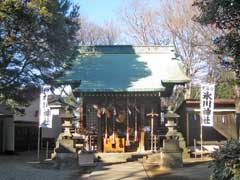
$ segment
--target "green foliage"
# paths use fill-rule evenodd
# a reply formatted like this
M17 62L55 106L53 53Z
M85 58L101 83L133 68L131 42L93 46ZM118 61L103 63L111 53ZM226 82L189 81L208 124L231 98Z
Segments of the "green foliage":
M233 99L235 96L235 83L223 82L224 83L220 83L216 85L216 91L215 89L216 93L215 91L216 94L216 98L223 99Z
M191 89L191 99L200 99L200 87L198 86L193 86Z
M218 99L234 99L235 95L235 82L233 81L222 81L224 82L220 82L216 83L215 88L215 98ZM200 99L200 87L198 86L193 86L191 90L191 99Z
M230 140L224 146L220 147L220 149L213 153L212 157L214 159L210 167L212 170L211 178L209 179L216 180L235 180L240 179L240 145L239 141L235 140Z
M31 96L35 96L34 91L43 83L51 84L55 78L61 75L66 69L70 68L72 62L78 54L78 42L75 36L78 29L78 7L72 6L68 0L1 0L0 3L0 103L12 100L18 103L24 103L28 100L31 100Z
M208 24L214 25L218 28L225 31L222 35L215 39L215 44L217 45L216 52L217 54L221 55L224 62L223 64L235 70L237 77L240 78L240 40L240 0L195 0L194 5L198 7L200 11L200 15L195 19L199 22L205 25L210 25Z
M235 92L236 84L234 75L235 74L227 70L222 69L218 74L218 80L217 80L215 89L216 93L216 98L223 99L233 99L235 98L236 90Z

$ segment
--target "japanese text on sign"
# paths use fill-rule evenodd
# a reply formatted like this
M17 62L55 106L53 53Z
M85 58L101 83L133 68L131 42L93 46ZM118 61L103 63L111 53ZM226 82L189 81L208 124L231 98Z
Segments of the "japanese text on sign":
M203 84L205 85L201 85L201 93L200 102L201 110L202 126L213 126L213 119L214 103L214 99L215 85L213 84Z
M46 128L52 128L52 117L50 108L48 104L48 94L49 96L51 92L50 91L50 86L46 86L46 85L41 89L40 100L40 112L39 123L39 127Z

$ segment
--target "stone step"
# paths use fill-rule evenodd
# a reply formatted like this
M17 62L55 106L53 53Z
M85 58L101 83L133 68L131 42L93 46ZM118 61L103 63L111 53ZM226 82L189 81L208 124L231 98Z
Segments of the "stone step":
M131 157L126 159L127 162L132 162L141 160L145 157L146 159L147 155L143 154L135 154L137 155L132 155Z
M153 153L148 155L147 157L143 159L144 161L144 162L152 164L160 164L160 152L156 152L158 153Z

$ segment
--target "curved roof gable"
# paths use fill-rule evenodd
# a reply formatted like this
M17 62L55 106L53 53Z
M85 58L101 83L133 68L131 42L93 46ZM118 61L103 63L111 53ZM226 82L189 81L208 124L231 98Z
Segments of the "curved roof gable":
M165 89L161 82L182 83L189 81L189 80L184 74L181 63L177 60L175 58L174 48L170 46L84 46L80 48L80 55L76 60L72 69L72 70L66 72L62 79L67 80L82 80L78 90L91 92L94 91L157 91L162 91Z

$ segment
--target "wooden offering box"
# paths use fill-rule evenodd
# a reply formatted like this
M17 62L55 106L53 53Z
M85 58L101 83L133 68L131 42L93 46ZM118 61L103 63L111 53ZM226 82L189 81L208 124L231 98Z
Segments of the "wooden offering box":
M124 145L125 147L125 140L124 138L120 138L116 136L115 139L115 144L112 144L113 140L112 142L112 138L114 137L110 136L107 141L107 143L104 143L104 152L125 152Z

